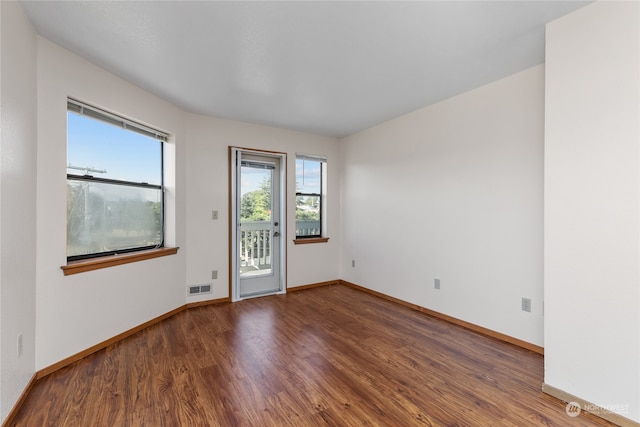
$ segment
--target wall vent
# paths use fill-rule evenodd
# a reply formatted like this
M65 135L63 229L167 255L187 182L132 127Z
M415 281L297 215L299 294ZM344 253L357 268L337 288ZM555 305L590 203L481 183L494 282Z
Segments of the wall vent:
M188 286L188 294L189 296L202 294L207 293L211 293L211 284L203 284L201 285L196 285Z

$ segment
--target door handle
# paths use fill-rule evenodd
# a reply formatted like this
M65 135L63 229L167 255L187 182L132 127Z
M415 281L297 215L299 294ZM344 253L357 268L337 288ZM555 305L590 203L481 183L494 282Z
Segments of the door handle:
M281 234L277 231L275 231L273 235L275 237L279 237L280 235Z

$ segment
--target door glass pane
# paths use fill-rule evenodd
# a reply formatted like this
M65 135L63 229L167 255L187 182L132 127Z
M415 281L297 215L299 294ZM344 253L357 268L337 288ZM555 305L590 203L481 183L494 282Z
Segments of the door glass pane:
M241 165L240 185L241 189L240 214L241 225L240 230L240 241L238 246L240 251L240 277L248 277L272 274L271 244L272 236L272 196L273 168L248 165Z

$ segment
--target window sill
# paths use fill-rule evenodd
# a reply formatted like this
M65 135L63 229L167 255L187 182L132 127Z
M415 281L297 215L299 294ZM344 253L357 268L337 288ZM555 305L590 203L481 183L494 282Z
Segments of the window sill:
M154 258L177 254L178 247L162 248L130 253L121 254L70 262L68 264L61 267L65 276L114 266L141 261Z
M318 238L298 238L293 240L294 244L298 245L299 244L308 244L321 243L325 243L329 241L329 237L320 237Z

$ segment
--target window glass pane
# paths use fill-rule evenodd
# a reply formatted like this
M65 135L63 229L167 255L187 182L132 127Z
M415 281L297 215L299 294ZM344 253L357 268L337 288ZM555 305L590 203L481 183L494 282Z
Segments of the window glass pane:
M322 173L321 162L317 160L312 160L297 158L296 161L296 192L301 193L308 193L321 194L321 179Z
M162 243L161 220L161 207L162 193L160 189L144 188L68 179L67 184L67 257L136 248L141 247L158 246Z
M161 141L72 111L68 111L68 134L67 159L68 165L67 173L77 175L91 175L97 178L102 178L157 185L161 185L162 164L161 159Z
M296 236L320 236L320 213L321 209L320 202L320 197L316 196L310 196L298 195L296 198Z

